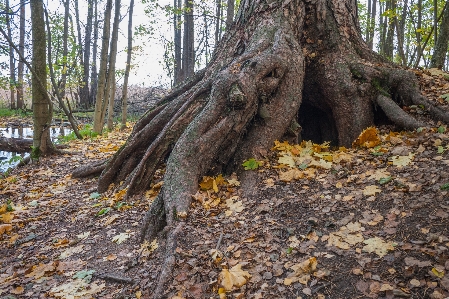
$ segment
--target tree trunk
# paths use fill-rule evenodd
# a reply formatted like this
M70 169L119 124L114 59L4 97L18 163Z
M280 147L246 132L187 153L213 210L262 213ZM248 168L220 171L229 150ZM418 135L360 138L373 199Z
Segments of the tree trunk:
M174 65L174 80L173 85L175 86L179 84L181 80L182 76L182 62L181 58L182 52L181 44L182 46L181 20L181 16L180 12L181 6L181 0L174 0L174 13L173 17L174 37L174 54L175 52L174 60L175 58Z
M89 101L89 106L94 105L97 93L98 74L97 73L97 57L98 35L98 2L97 0L93 0L94 6L94 17L95 15L94 24L93 42L92 51L92 67L90 88Z
M438 38L436 42L433 55L431 60L430 67L433 68L437 68L442 69L444 65L447 51L448 47L449 37L449 9L446 4L444 8L443 16L440 28L440 33L438 34Z
M130 0L129 12L128 31L128 38L127 57L123 87L122 91L121 110L122 115L121 124L121 129L126 128L127 114L128 87L128 82L131 65L132 51L132 36L133 32L132 23L133 16L134 0Z
M116 65L117 48L118 38L118 33L120 20L120 16L121 0L115 0L115 12L113 28L112 32L111 47L109 62L108 76L105 93L106 95L106 101L108 104L107 129L112 131L113 127L114 105L115 100L116 82L116 75L115 77Z
M100 67L98 79L96 99L95 105L94 120L93 132L100 134L102 133L104 122L104 117L103 112L107 103L105 97L105 89L107 74L107 67L109 47L110 33L110 23L112 7L112 0L107 0L105 9L103 29L102 46L100 60Z
M413 129L425 125L404 112L400 107L414 104L425 106L433 117L449 122L448 115L431 105L420 94L414 74L396 66L371 51L361 38L356 17L357 8L355 0L338 0L316 1L302 0L280 1L242 0L232 29L226 32L212 60L205 69L197 73L165 97L160 105L145 114L135 126L126 144L106 164L84 167L73 173L74 177L101 173L98 184L98 192L105 192L112 183L123 182L122 186L127 188L127 197L149 188L155 171L165 163L164 186L145 217L141 237L151 239L164 227L167 234L166 257L152 298L162 298L175 261L174 251L178 234L184 233L182 223L187 220L192 196L197 191L199 178L209 172L241 172L242 190L248 190L251 182L248 172L242 172L242 162L249 158L261 159L261 150L271 147L274 141L297 138L302 125L302 131L316 142L331 141L336 145L350 146L364 128L374 125L378 116L384 116L398 126ZM320 124L325 131L319 130L309 123Z
M19 58L18 65L18 75L17 82L18 80L17 91L17 109L24 109L24 101L23 97L24 93L23 91L24 71L24 62ZM26 0L20 0L20 17L19 32L20 30L19 37L19 44L18 48L21 56L24 57L25 29L25 10Z
M83 53L84 64L83 65L83 72L82 85L80 89L80 95L81 105L84 109L89 107L89 83L90 61L91 43L92 29L93 9L94 3L93 5L93 0L88 0L88 8L87 19L85 29L85 33Z
M43 4L42 0L30 0L31 8L32 36L33 41L32 46L32 66L33 70L32 79L32 94L33 116L33 140L32 159L37 159L42 155L46 155L52 152L54 148L50 138L50 126L52 118L52 105L49 99L46 88L47 73L46 64L46 35L45 28Z
M220 0L216 0L215 3L216 8L216 12L215 17L216 17L215 22L215 47L217 47L221 37L221 28L220 23L222 15L222 1Z
M10 80L10 109L16 109L15 91L16 85L15 72L15 68L14 49L11 47L9 47L9 58ZM12 19L9 14L10 12L9 0L6 0L6 20L8 36L10 40L12 40L12 36L11 27Z
M194 25L193 6L193 2L190 0L185 0L184 7L184 35L183 39L182 62L182 77L181 81L183 81L187 78L193 75L194 71L195 58L194 43Z
M228 31L232 27L234 16L235 4L235 0L228 0L227 5L226 25L226 30Z

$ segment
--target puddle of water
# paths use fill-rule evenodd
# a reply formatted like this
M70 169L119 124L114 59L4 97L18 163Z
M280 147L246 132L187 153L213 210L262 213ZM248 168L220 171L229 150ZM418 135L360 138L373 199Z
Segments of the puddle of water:
M9 127L7 128L0 128L0 136L7 138L18 138L33 139L33 128L29 127ZM17 160L12 157L19 156L23 158L27 157L30 154L26 153L21 154L12 152L0 151L0 173L4 172L11 168L15 167L19 162L19 160L15 161L10 160ZM73 130L63 127L52 127L50 130L51 138L53 142L57 142L57 138L60 136L64 136L70 134Z

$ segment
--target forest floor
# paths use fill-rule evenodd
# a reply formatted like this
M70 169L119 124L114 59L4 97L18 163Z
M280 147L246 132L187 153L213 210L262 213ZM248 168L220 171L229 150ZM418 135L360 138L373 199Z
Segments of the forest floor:
M305 142L299 145L277 143L265 152L263 161L249 160L244 165L257 174L258 182L251 190L240 190L238 177L205 177L201 183L176 248L177 261L167 292L168 298L449 298L449 129L442 124L432 123L432 128L410 132L392 132L390 126L367 130L357 141L359 146L351 149L330 149L326 146ZM122 132L115 130L102 136L68 143L71 154L44 158L37 164L32 164L13 170L8 177L0 180L0 298L150 298L163 260L164 240L160 238L139 244L138 237L143 216L163 183L163 169L157 172L154 186L142 196L123 202L124 191L115 192L113 188L103 194L95 193L97 178L73 179L70 174L76 167L111 156L126 140L131 129ZM424 95L442 105L448 107L449 74L418 72ZM427 117L420 107L405 107L411 113ZM15 120L0 119L5 123Z

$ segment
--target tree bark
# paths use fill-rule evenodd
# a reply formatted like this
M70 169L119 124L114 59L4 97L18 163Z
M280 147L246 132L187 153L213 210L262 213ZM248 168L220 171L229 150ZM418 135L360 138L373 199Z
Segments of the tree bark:
M14 49L11 47L9 47L9 58L10 80L10 109L16 109L15 88L16 90L15 68ZM6 19L7 31L9 39L12 40L12 34L11 27L12 19L10 15L9 16L10 11L9 0L6 0Z
M174 0L174 13L173 17L174 37L174 54L175 52L174 60L175 58L174 65L174 80L173 85L175 86L179 84L182 78L182 43L181 20L181 15L180 11L182 7L181 0Z
M105 111L105 107L107 106L105 90L106 81L107 75L107 67L109 47L110 33L110 23L112 7L112 0L107 0L105 9L103 29L102 46L100 60L100 67L98 79L96 99L95 105L94 120L93 132L100 134L102 133L104 122L104 116L103 111Z
M127 58L124 78L124 82L122 92L121 111L122 115L121 122L121 129L126 128L127 114L128 89L128 85L129 75L131 67L132 49L132 36L133 32L132 23L133 18L134 0L130 0L129 12L128 31L128 37Z
M98 74L97 73L97 57L98 35L98 4L97 0L93 0L94 8L94 27L92 53L92 67L90 88L89 101L89 106L94 105L97 93Z
M116 65L117 48L118 38L118 33L120 20L120 16L121 0L115 0L115 12L113 28L112 32L111 47L109 61L108 76L105 93L106 95L106 101L108 104L107 129L112 131L113 125L114 108L116 85L116 75L115 77Z
M242 162L250 158L261 159L261 150L271 147L275 140L297 139L302 128L316 142L331 141L336 145L349 146L364 129L375 124L376 116L380 114L390 119L393 124L411 129L424 125L404 112L400 107L411 105L423 105L435 119L449 121L449 116L422 97L414 74L396 66L370 50L361 37L358 26L356 0L300 0L282 1L242 0L232 29L226 32L212 60L205 69L195 74L165 97L157 107L149 111L140 119L126 143L108 162L78 170L73 176L99 174L98 191L104 193L112 183L122 182L121 186L127 187L127 197L139 194L150 186L156 170L166 164L163 187L147 213L142 230L142 238L153 239L162 228L167 232L166 257L152 298L163 298L175 259L176 238L183 232L183 222L187 221L192 195L197 191L199 178L204 174L239 171L243 190L251 189L249 172L242 172ZM314 123L324 127L326 134L315 134L315 125L309 126L312 111Z
M89 107L89 81L90 63L91 43L93 19L93 13L94 5L93 0L88 0L88 10L86 23L85 30L84 44L83 51L83 72L82 85L80 89L80 96L81 106L86 109Z
M179 81L182 81L189 77L193 75L194 71L195 58L194 41L194 26L193 5L193 1L189 0L185 0L184 5L184 35L183 39L182 60L182 79Z
M227 31L231 29L233 23L235 6L235 0L228 0L227 5L226 25L226 29Z
M23 97L24 93L23 91L24 73L24 63L21 58L18 62L18 74L17 97L17 109L24 109L24 101ZM20 0L20 16L19 32L20 30L19 37L19 44L18 48L21 56L24 57L25 29L25 10L26 0Z
M42 155L47 155L53 151L54 147L51 141L49 131L52 118L52 105L48 96L45 83L47 79L46 60L46 35L45 28L43 4L42 0L30 0L31 8L32 36L33 41L32 46L32 66L33 70L32 77L32 94L33 116L33 140L32 159L37 159Z
M430 68L435 68L442 69L445 62L449 39L449 9L446 4L444 8L443 16L440 28L440 33L438 34L438 38L436 42L430 65Z

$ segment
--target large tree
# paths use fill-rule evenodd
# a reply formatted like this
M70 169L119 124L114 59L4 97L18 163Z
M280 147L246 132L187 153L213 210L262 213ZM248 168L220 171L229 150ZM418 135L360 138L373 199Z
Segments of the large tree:
M175 260L176 237L183 232L183 222L187 220L192 196L196 191L200 176L210 171L229 172L242 169L241 164L247 158L259 158L261 150L271 147L276 139L293 138L298 136L302 124L303 137L312 138L317 141L328 140L348 147L362 130L375 124L377 118L387 118L399 127L414 129L425 125L406 113L400 107L415 104L424 105L432 117L449 122L449 116L422 97L414 74L387 61L369 49L362 39L358 27L356 0L292 0L284 1L262 0L242 0L233 25L225 34L209 65L167 95L156 108L146 113L135 126L126 144L107 162L80 168L74 176L99 173L98 192L105 192L111 183L117 183L124 180L128 196L136 194L149 187L155 170L166 162L164 186L145 217L142 237L153 238L162 228L167 234L166 257L153 298L161 298ZM244 172L240 177L243 185L251 182L250 172Z

